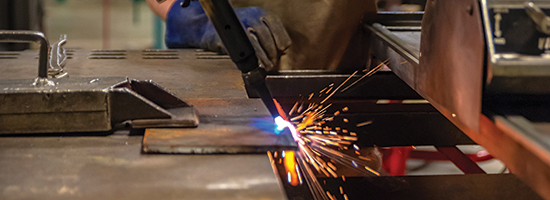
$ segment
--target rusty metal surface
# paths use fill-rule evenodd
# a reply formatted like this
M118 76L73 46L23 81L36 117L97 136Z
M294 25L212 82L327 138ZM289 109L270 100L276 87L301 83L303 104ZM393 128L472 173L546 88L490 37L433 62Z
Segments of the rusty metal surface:
M466 1L427 1L426 9L422 24L422 30L420 50L421 54L419 67L415 70L416 90L431 103L444 115L465 132L468 128L479 132L479 114L481 110L481 99L484 57L485 51L480 10L478 1L474 0Z
M268 111L259 99L190 99L189 101L196 106L200 113L199 116L201 123L197 128L187 129L147 129L143 141L143 151L149 153L176 153L199 154L234 153L264 153L269 150L281 150L296 149L297 146L289 132L284 132L279 134L275 134L275 126ZM260 127L253 125L261 123Z

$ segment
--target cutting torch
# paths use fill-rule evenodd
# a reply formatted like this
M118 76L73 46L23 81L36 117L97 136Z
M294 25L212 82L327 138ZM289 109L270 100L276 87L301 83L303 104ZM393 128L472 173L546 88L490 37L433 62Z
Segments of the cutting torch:
M273 117L276 118L280 116L271 94L266 84L266 70L262 67L261 67L253 46L228 0L199 0L205 12L211 20L227 51L232 60L241 72L245 84L254 88L261 99ZM188 5L190 0L185 0L182 6Z

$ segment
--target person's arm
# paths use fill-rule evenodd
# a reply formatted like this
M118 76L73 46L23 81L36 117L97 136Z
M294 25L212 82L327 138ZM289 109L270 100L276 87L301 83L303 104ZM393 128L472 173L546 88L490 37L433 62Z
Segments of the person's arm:
M168 11L169 11L172 5L176 0L146 0L147 4L154 13L158 16L164 21L166 21Z

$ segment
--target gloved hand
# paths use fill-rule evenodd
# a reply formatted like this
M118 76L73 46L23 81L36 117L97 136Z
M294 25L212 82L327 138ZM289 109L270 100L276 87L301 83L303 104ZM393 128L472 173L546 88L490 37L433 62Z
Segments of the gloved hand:
M198 1L192 1L188 7L182 8L180 5L183 0L178 0L172 6L167 15L166 24L166 35L165 39L167 47L172 48L200 48L217 52L221 54L228 54L224 46L216 32L214 27L208 18ZM259 59L263 64L266 70L270 70L277 66L280 56L283 55L291 44L291 40L279 19L272 15L267 14L265 11L257 7L248 7L244 8L236 8L235 12L246 31Z

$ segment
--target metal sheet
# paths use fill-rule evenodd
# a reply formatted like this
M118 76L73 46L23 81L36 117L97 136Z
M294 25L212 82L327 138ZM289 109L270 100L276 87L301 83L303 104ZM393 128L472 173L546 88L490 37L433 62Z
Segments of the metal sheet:
M485 49L479 4L478 0L458 1L441 1L429 0L426 5L426 10L423 18L420 51L420 65L415 70L416 91L428 100L444 115L465 132L469 129L479 132L479 114L481 110L481 98Z
M149 153L180 153L203 154L230 153L264 153L269 150L279 150L296 149L297 147L289 132L285 132L278 134L274 134L275 126L269 113L260 99L196 99L188 101L194 104L199 112L199 118L201 123L197 128L189 129L147 129L145 133L143 144L143 151ZM258 126L253 126L256 124L262 124Z

